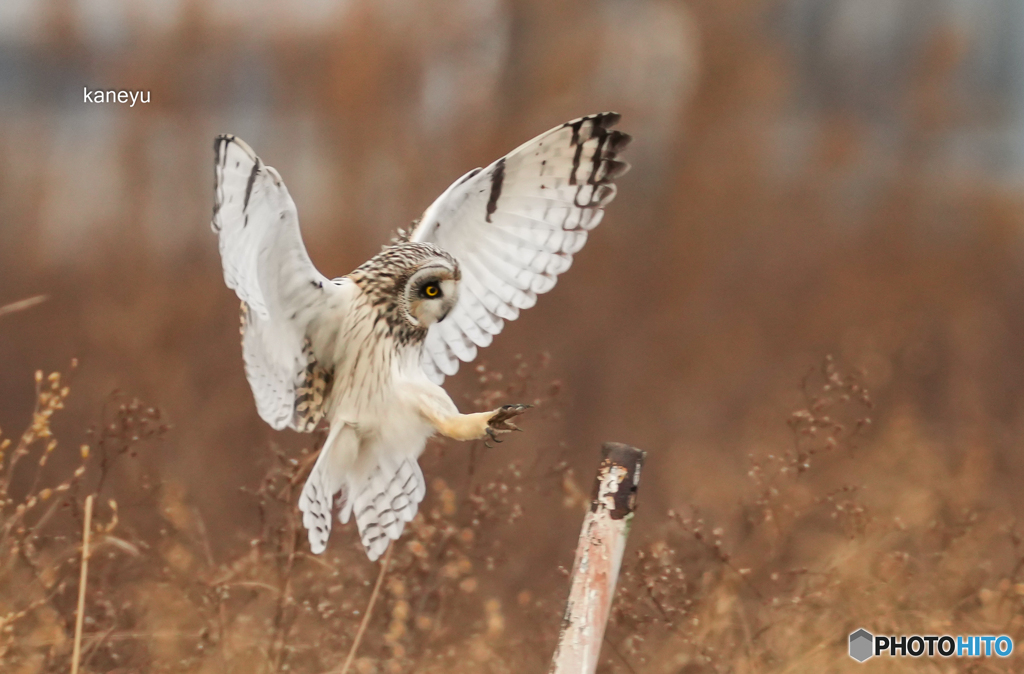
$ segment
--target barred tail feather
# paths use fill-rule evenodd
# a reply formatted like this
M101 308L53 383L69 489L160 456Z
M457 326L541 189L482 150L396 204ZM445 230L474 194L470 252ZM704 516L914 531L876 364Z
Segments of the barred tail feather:
M314 467L305 485L299 500L299 509L303 514L302 518L303 524L308 532L308 538L311 550L315 554L320 554L326 549L326 545L331 529L333 494L332 486L329 480L328 471L322 466L323 452Z
M394 459L382 457L377 466L362 482L360 487L351 489L354 496L338 515L343 523L348 521L349 516L354 512L362 542L371 561L376 560L386 549L391 540L400 538L405 523L413 519L426 492L424 478L416 458Z
M331 531L334 495L340 491L342 502L347 501L346 476L358 451L358 439L353 428L339 425L337 433L332 429L308 478L299 499L299 508L303 515L303 524L307 531L311 550L315 555L324 552ZM344 504L343 508L351 509L351 505Z

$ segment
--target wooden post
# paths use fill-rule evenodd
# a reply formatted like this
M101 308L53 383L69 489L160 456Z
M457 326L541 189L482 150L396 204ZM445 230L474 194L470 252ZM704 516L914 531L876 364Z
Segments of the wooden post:
M594 484L591 507L584 520L574 561L571 588L550 674L592 674L596 671L605 629L632 519L645 452L627 445L616 443L605 443L602 448L602 459Z

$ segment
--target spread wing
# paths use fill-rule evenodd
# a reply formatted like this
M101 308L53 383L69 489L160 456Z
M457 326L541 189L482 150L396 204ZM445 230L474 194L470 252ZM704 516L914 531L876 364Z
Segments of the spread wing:
M220 135L215 141L215 201L211 228L218 234L225 281L242 301L242 339L245 370L261 417L276 430L289 426L298 430L312 430L323 415L322 404L331 384L333 371L318 362L309 337L311 324L327 307L337 308L345 298L347 281L330 281L315 269L302 242L296 208L277 170L265 165L246 143L231 135Z
M569 269L574 255L584 246L589 231L601 221L603 209L617 193L613 181L630 167L616 156L630 142L630 135L610 129L621 117L616 113L604 113L575 119L538 136L482 170L476 168L451 186L427 209L410 236L412 241L434 243L458 259L462 275L458 302L446 318L430 328L423 348L423 366L430 380L442 384L445 375L456 374L460 360L468 362L502 330L505 321L517 319L520 310L534 306L537 295L552 290L558 275Z

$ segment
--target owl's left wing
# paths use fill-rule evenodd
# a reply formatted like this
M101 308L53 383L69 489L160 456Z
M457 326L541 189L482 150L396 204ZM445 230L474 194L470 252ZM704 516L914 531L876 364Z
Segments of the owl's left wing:
M618 122L620 115L609 112L578 118L542 134L483 169L475 169L453 184L427 209L409 237L412 241L433 243L457 258L462 274L458 303L444 320L430 327L423 349L423 366L430 380L442 384L445 375L456 374L460 360L470 362L476 357L477 347L488 346L507 320L517 319L520 310L534 306L537 295L553 289L558 275L566 271L616 192L613 181L630 168L616 156L630 141L630 135L610 129Z
M232 135L221 135L215 141L215 200L212 228L218 235L225 282L242 300L242 344L245 369L260 416L275 429L290 427L300 431L312 431L324 413L323 404L333 373L330 363L319 363L313 325L325 312L341 315L353 284L326 279L312 264L302 240L296 207L278 171L264 164L246 143Z

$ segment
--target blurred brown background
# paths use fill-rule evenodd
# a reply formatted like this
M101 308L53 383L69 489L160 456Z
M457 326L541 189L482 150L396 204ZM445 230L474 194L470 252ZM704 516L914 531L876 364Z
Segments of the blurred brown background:
M749 455L791 444L785 419L802 404L799 381L827 353L861 376L874 395L874 438L911 419L927 446L912 462L888 466L873 496L889 518L914 475L940 465L942 498L1015 517L1022 512L1024 381L1021 184L1024 161L1024 5L1007 0L603 0L599 2L354 0L287 3L177 0L117 4L88 0L8 0L0 5L0 305L39 293L51 298L40 307L0 318L0 429L20 428L32 413L32 373L81 362L61 428L73 445L115 387L159 406L175 428L133 468L179 484L210 525L218 556L244 547L257 517L238 489L256 484L267 468L271 442L295 450L310 439L271 431L257 416L238 356L237 299L223 286L215 238L208 228L212 199L212 138L223 131L238 134L283 175L298 206L305 240L315 264L329 277L348 273L412 220L453 180L558 123L588 113L615 109L635 139L626 156L633 166L601 226L555 289L505 331L481 356L495 369L513 368L516 354L551 353L548 377L561 380L563 412L479 458L484 469L566 445L565 458L586 484L601 440L618 440L649 450L637 537L659 531L665 510L694 504L735 522ZM516 587L535 569L571 563L577 511L535 511L506 582ZM151 104L82 103L83 88L151 91ZM455 485L466 476L452 446L437 469ZM474 369L465 366L448 388L468 394L476 388Z

